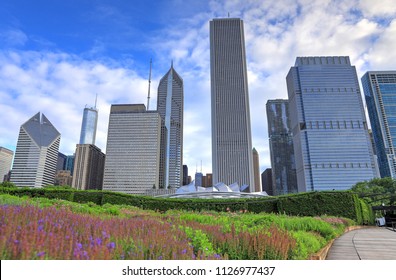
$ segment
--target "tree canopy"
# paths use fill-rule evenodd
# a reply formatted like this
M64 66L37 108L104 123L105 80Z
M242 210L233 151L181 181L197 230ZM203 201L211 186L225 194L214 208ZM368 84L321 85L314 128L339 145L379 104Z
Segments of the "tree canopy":
M389 177L384 178L375 178L369 181L360 182L354 185L350 190L357 193L366 200L372 205L395 205L396 195L396 180Z

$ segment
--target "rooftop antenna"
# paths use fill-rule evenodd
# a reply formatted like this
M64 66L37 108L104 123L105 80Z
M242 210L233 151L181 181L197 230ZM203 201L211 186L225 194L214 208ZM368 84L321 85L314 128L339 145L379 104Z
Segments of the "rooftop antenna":
M201 174L202 172L202 159L201 161Z
M97 98L98 94L96 92L95 104L94 109L96 109L97 103Z
M151 80L152 64L152 60L150 57L150 64L149 79L148 91L147 104L147 111L149 110L150 96Z

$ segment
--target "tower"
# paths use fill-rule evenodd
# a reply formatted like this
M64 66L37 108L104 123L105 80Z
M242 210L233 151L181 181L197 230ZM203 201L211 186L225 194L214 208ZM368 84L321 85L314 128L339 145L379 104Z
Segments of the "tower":
M271 163L271 173L273 186L271 188L271 194L276 195L294 193L298 192L296 173L293 140L293 136L290 123L289 112L289 104L288 100L276 99L278 100L267 100L266 108L268 127L268 133L270 153Z
M365 114L355 67L351 65L349 57L297 57L295 66L291 68L286 78L289 98L289 106L295 156L298 191L343 190L351 188L355 183L371 179L376 176L372 147L370 142Z
M240 185L249 185L249 191L254 192L254 182L249 104L246 60L243 21L236 18L226 18L224 19L213 19L210 23L210 50L211 72L211 108L212 130L212 156L213 184L222 182L228 185L236 182Z
M253 157L254 181L254 191L256 192L260 192L262 191L261 184L259 159L259 155L256 149L254 147L252 153L253 153Z
M381 177L389 177L396 178L396 150L395 152L396 137L396 71L368 71L361 79L370 120L378 164Z
M132 194L143 194L148 190L155 188L164 188L163 174L165 171L163 167L163 158L161 146L165 145L166 131L159 113L155 111L146 111L145 105L141 104L120 104L111 106L109 121L106 155L103 184L103 190L115 191Z
M172 64L170 70L162 77L159 83L158 89L157 106L157 110L159 114L164 121L165 126L167 130L167 137L165 149L165 168L167 171L165 175L165 181L166 187L179 187L182 185L183 173L183 119L184 103L183 80L174 69Z
M95 107L89 108L84 108L83 115L81 130L80 136L80 140L79 144L91 144L95 145L96 135L98 116L98 111L96 108L96 104Z
M9 172L11 168L13 156L14 156L14 152L10 150L3 147L0 147L0 183L3 182L5 176L8 175Z
M56 171L59 147L61 135L46 117L45 115L39 112L22 125L20 128L15 155L11 177L11 182L18 186L25 187L41 187L54 184L55 173Z

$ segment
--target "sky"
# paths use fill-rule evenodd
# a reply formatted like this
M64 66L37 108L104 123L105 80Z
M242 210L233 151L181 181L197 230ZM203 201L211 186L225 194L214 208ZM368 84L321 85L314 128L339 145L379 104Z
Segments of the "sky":
M196 170L208 173L212 172L211 139L209 22L214 18L234 17L243 19L244 23L253 147L259 152L261 172L270 166L266 110L266 102L270 99L287 99L286 76L298 56L349 56L356 69L359 82L365 71L396 70L396 0L351 0L347 1L335 0L160 0L153 1L146 0L0 0L0 145L15 151L20 126L38 112L44 113L61 134L60 152L69 155L73 154L80 136L83 108L94 106L96 93L99 115L96 145L105 152L110 104L122 104L147 103L149 69L152 58L152 73L150 109L155 111L158 82L170 68L171 62L184 81L184 137L183 162L189 166L189 175L194 175Z

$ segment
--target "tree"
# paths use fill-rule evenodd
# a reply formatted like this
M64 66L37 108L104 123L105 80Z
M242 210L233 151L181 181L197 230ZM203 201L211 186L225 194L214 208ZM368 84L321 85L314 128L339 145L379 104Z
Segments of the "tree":
M389 177L383 178L375 178L369 181L360 182L353 186L351 189L352 192L356 192L371 204L374 205L378 205L382 204L387 205L394 205L396 198L396 180Z

